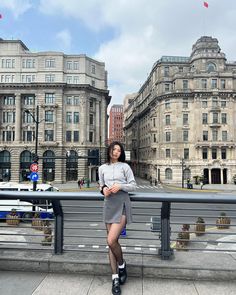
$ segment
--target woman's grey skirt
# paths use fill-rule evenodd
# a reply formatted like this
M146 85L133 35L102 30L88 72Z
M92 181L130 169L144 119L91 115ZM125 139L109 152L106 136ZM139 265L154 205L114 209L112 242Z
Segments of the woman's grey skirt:
M104 198L103 218L105 223L120 223L121 219L122 213L126 215L127 221L128 224L132 222L131 202L128 193L123 191L120 191L115 194L111 194L110 196Z

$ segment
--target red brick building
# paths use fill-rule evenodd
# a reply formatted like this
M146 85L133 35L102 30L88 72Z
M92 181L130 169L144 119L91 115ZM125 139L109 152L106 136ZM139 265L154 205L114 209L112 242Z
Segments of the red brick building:
M119 141L123 143L124 143L123 124L123 105L113 105L110 110L109 123L109 143L111 143L113 141Z

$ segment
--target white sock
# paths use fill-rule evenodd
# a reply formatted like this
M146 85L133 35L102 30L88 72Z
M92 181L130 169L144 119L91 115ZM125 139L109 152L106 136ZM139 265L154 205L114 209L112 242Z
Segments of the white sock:
M125 262L124 260L122 265L118 265L118 268L121 269L125 267Z
M116 279L114 278L119 278L118 274L112 274L112 280Z

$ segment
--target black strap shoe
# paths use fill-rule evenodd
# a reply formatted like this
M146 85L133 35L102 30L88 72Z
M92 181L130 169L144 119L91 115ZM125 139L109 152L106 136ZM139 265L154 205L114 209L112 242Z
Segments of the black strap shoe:
M125 262L125 267L123 268L119 268L119 280L121 285L122 285L126 282L127 276L126 264Z
M120 285L119 278L115 278L114 280L113 278L112 285L112 294L115 295L119 295L121 294L121 290Z

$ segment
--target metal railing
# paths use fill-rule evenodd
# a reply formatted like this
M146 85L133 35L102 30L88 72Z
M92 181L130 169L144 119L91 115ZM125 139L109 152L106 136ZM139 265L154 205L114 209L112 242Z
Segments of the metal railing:
M232 246L235 242L236 233L232 230L236 227L236 199L233 195L223 194L203 194L137 193L130 194L133 210L133 217L134 221L131 225L127 227L127 235L121 239L121 243L124 250L131 254L136 254L139 252L152 255L159 254L162 259L169 259L173 253L174 249L179 250L224 251L231 252L236 250ZM102 220L102 207L103 196L96 192L78 192L74 193L64 192L14 192L0 191L0 199L7 199L44 200L46 199L51 201L54 213L54 219L49 220L54 226L53 242L55 254L61 254L65 251L92 251L94 252L107 251L105 227ZM231 222L229 226L220 221L217 224L215 220L223 210ZM197 230L196 227L197 223L195 218L200 217L205 219L205 229ZM229 249L221 248L215 249L218 244L224 245L225 244L229 245ZM6 245L10 248L7 242L3 243L0 238L0 249ZM34 240L26 244L38 245ZM50 243L45 249L53 249ZM39 247L34 246L34 249L43 249ZM211 238L215 235L217 239ZM160 227L158 223L160 217ZM24 236L33 235L32 233ZM38 234L34 236L43 236ZM206 247L210 245L215 247ZM0 229L4 227L0 225ZM4 231L0 235L4 235ZM10 235L9 231L6 235Z

